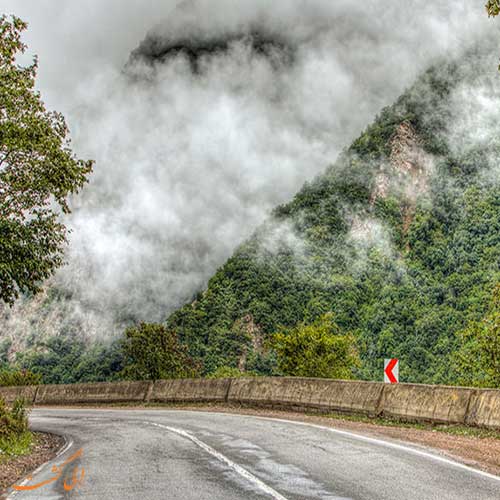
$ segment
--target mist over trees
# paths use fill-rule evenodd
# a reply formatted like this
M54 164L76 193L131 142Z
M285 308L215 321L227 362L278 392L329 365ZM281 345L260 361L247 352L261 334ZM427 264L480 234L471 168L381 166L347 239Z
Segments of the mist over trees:
M473 47L455 59L437 62L360 134L325 173L306 183L293 199L277 207L270 216L236 251L189 303L170 314L164 324L144 323L126 329L122 336L111 341L85 342L71 323L49 338L28 337L25 351L9 361L10 340L0 342L0 383L64 383L126 379L152 379L202 376L279 375L380 379L385 356L401 359L401 381L500 387L499 344L500 218L498 110L499 97L488 73L493 55L490 45ZM3 111L0 124L0 299L11 304L20 293L32 295L62 262L67 231L57 217L68 210L68 196L81 189L92 169L92 162L77 159L70 148L65 120L60 114L47 112L35 87L37 63L23 69L14 59L26 49L19 38L26 25L16 17L10 22L3 16L0 23L0 103ZM46 312L72 296L62 289L49 290L40 307ZM134 322L137 318L124 306L117 311L124 322ZM488 15L499 15L498 1L488 2ZM160 294L146 294L143 300L161 300ZM144 293L139 285L123 289ZM184 48L175 46L175 58Z
M326 313L333 312L339 329L353 334L362 365L353 368L355 376L367 380L381 380L384 357L398 357L401 362L400 380L410 382L456 384L464 378L453 359L463 343L459 333L486 316L494 288L500 280L500 194L498 178L499 142L495 122L485 112L477 113L484 95L494 95L495 71L490 68L495 55L491 47L474 48L458 59L433 66L391 106L385 109L325 174L306 184L291 202L275 209L273 220L260 228L209 281L208 289L169 317L168 323L190 347L192 355L204 360L208 371L229 363L221 347L233 333L241 318L251 316L259 331L253 334L255 349L247 356L246 370L252 371L272 359L272 352L259 348L258 337L269 338L281 330L293 332L297 324L311 325ZM495 352L484 350L487 344L493 350L498 342L498 329L472 328L472 338L466 358L484 368L472 371L467 384L497 386ZM242 358L233 355L233 367Z

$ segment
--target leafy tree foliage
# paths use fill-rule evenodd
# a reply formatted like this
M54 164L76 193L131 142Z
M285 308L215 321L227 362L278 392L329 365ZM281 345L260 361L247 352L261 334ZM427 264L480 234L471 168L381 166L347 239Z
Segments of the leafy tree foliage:
M488 1L485 7L488 14L488 17L495 17L499 15L500 13L500 0L488 0ZM500 72L500 64L498 68Z
M500 388L500 284L494 288L490 307L487 313L481 320L472 322L466 329L459 334L461 345L455 357L455 361L459 375L459 384L474 386Z
M186 347L178 342L176 333L159 324L149 324L143 323L136 327L128 328L125 332L125 337L123 341L123 350L125 358L124 377L136 380L152 380L178 378L187 378L196 377L200 371L200 366L188 356Z
M10 368L0 371L0 385L24 385L41 382L45 384L62 384L67 383L113 381L125 379L143 380L150 379L192 377L197 376L200 370L200 364L192 360L186 351L186 347L178 341L175 333L161 325L153 324L142 324L126 330L123 337L109 343L94 343L89 345L83 340L76 339L71 335L64 335L50 338L46 341L36 343L23 353L18 353L15 361L10 364Z
M277 354L278 367L283 375L326 378L349 379L353 378L353 369L359 365L359 360L355 345L355 340L353 336L342 331L334 321L333 314L329 313L323 315L310 325L303 323L274 335L272 345Z
M37 60L27 67L16 65L16 57L25 51L26 47L21 40L21 35L27 24L15 17L9 20L3 15L0 19L0 300L10 303L22 292L36 292L40 282L48 277L62 262L62 254L66 237L66 228L58 220L59 212L57 205L64 212L69 212L67 199L69 194L75 193L83 186L92 168L92 162L76 159L71 150L67 126L61 113L47 111L35 87Z
M26 386L39 385L41 382L41 376L32 372L28 370L12 370L6 369L1 371L0 372L0 387L13 386Z

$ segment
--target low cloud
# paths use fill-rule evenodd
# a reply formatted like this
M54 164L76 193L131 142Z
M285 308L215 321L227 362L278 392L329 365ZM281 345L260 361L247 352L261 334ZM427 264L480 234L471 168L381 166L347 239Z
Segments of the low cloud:
M436 58L460 50L477 31L484 30L488 22L482 8L451 0L438 7L422 0L406 2L374 0L353 5L353 1L300 0L279 2L234 0L170 2L114 1L103 3L92 0L78 3L36 1L10 2L10 9L31 21L30 45L41 54L40 87L50 106L62 110L69 120L77 153L97 161L90 184L72 201L73 213L66 221L72 230L66 266L57 273L52 285L66 297L52 306L69 308L82 316L81 332L99 336L113 335L130 320L160 321L195 293L245 238L267 217L272 207L289 199L305 181L321 173L384 106L389 104ZM200 68L194 72L192 62L180 52L159 62L130 56L133 48L146 57L150 47L164 48L201 39ZM272 55L255 49L247 35L257 30L277 43ZM223 50L203 51L214 40L231 40ZM42 325L35 334L49 334ZM56 29L48 31L49 18Z

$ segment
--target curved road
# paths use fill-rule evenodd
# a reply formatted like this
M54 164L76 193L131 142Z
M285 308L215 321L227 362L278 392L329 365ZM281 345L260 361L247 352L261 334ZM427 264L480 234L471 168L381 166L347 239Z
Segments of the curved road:
M468 468L424 449L307 424L248 416L171 410L87 410L37 409L32 413L31 422L34 429L59 433L67 437L67 445L63 453L36 473L22 486L29 487L48 481L46 485L30 491L12 492L10 499L46 499L69 498L109 500L141 499L218 500L258 500L354 499L358 500L397 499L441 500L454 499L500 499L500 478ZM54 467L62 464L71 457L72 461L66 464L61 473ZM83 469L85 474L83 481L79 482ZM74 456L81 449L81 456Z

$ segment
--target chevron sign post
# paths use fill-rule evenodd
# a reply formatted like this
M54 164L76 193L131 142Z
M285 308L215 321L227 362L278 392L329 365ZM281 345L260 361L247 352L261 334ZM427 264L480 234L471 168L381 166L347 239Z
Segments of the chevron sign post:
M384 382L386 383L395 384L399 383L399 359L384 359Z

